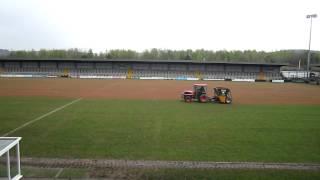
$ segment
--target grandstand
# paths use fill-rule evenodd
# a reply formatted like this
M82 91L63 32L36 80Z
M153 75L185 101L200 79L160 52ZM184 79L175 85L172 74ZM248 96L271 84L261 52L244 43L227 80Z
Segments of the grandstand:
M306 68L302 68L294 66L284 66L282 67L281 68L281 73L282 75L285 79L292 80L307 79L308 77L308 70L307 72ZM320 64L311 64L310 68L310 76L314 76L319 78L320 76Z
M0 59L0 75L3 77L61 77L84 78L99 78L142 79L158 79L191 80L221 80L244 81L263 81L282 80L283 78L280 72L280 67L287 64L246 63L207 62L179 60L107 60L85 59L36 59Z

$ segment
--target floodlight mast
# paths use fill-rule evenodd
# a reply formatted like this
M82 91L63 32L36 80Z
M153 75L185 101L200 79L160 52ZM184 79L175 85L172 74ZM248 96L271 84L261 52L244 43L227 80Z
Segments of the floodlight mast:
M316 18L317 16L317 14L309 14L311 15L307 15L306 18L309 19L310 19L310 27L309 42L308 56L307 61L307 78L311 77L310 76L310 56L311 52L310 47L311 49L311 44L312 28L312 18Z

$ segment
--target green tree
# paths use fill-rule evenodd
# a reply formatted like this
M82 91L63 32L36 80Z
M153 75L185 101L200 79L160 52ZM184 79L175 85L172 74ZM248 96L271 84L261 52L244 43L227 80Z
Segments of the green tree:
M88 53L87 54L88 59L89 58L93 58L94 55L92 49L89 49Z

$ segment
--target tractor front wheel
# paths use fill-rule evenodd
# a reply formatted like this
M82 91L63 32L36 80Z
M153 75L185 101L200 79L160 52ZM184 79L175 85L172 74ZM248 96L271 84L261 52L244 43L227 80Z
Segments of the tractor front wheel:
M190 96L185 96L184 98L185 102L191 103L192 101L192 97Z

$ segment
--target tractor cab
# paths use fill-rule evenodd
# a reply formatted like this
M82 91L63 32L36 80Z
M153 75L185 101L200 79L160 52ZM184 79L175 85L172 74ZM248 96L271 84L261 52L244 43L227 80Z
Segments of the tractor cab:
M199 99L201 97L199 96L207 95L207 84L194 84L193 88L194 90L193 89L194 97L195 99Z
M213 102L217 102L225 104L230 104L232 103L232 99L231 90L227 88L221 87L218 87L214 88L214 94L213 99L212 97Z
M198 101L199 102L207 102L209 98L208 99L207 92L207 84L194 84L193 86L193 90L185 90L182 94L182 99L186 102Z

